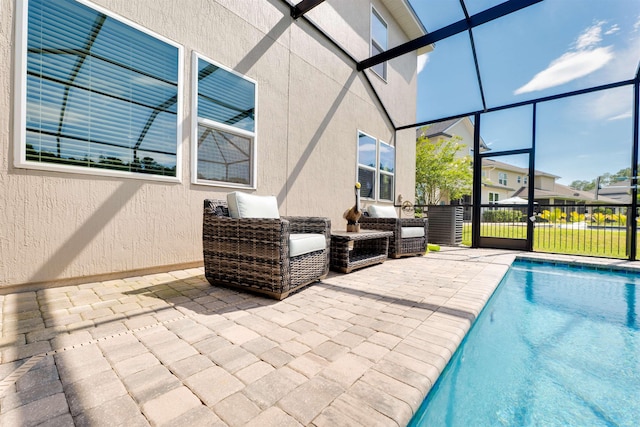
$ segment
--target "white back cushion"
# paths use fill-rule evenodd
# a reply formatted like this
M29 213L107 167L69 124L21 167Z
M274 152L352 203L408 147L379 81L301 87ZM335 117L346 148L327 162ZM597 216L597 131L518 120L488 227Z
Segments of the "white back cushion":
M373 218L397 218L397 214L395 208L392 206L384 206L370 205L368 209L369 216Z
M230 216L233 218L280 218L279 214L277 200L274 196L260 196L239 192L232 192L227 194L227 200Z

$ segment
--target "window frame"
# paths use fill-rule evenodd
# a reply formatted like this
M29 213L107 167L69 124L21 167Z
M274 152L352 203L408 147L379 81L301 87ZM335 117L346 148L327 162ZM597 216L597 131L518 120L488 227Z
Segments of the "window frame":
M28 161L27 156L26 138L27 134L27 75L28 67L27 55L29 28L29 0L16 2L15 58L14 99L14 168L85 175L114 177L144 180L171 182L182 182L182 132L183 110L184 62L184 47L174 41L136 23L112 11L86 0L72 0L80 4L171 46L177 49L176 122L176 176L168 176L110 169L106 168L96 168L61 164L57 163Z
M395 199L395 173L396 157L395 146L392 145L381 140L377 140L377 150L378 154L377 165L378 190L377 196L377 200L382 201L388 201L393 202ZM383 144L393 149L394 154L393 159L393 172L384 171L380 168L381 162L381 147ZM381 197L382 187L382 175L391 176L393 181L392 188L391 187L392 199L384 199Z
M363 196L362 199L365 200L380 202L394 202L395 198L396 181L395 177L396 163L396 147L390 143L387 143L363 131L358 130L357 133L356 163L356 174L355 179L357 183L359 179L359 172L360 168L373 172L374 176L374 197L372 198ZM359 143L360 135L363 135L372 139L375 141L376 148L375 156L376 166L373 167L360 163L360 156ZM381 143L393 148L394 152L393 166L394 172L383 171L380 167L380 147ZM391 176L393 179L393 183L391 191L392 197L391 199L385 199L381 198L381 175Z
M387 21L383 18L381 13L371 4L370 23L370 38L369 53L371 57L378 53L374 53L374 43L376 48L381 52L385 52L388 48L389 34L389 29ZM386 30L385 33L386 38L385 43L387 46L387 48L383 48L380 44L380 42L374 38L373 30L374 26L373 24L375 17L382 23ZM376 66L371 67L371 70L379 77L384 81L387 82L388 70L388 66L387 61L377 65L381 65L383 69L382 75L376 70Z
M191 184L219 187L249 189L257 189L257 180L258 130L258 85L257 81L239 73L232 69L223 65L200 53L193 51L192 56L192 85L191 96L192 100L191 105L192 118L191 129ZM251 82L254 86L254 131L252 132L212 120L198 117L198 62L199 58L213 65L245 80ZM201 121L209 127L228 133L252 140L251 147L250 184L240 184L223 181L217 181L198 178L198 146L197 142L198 136L198 126Z
M508 174L505 172L498 172L498 184L500 185L507 186L508 184Z
M494 192L488 192L488 199L489 199L488 203L497 203L499 200L500 193Z

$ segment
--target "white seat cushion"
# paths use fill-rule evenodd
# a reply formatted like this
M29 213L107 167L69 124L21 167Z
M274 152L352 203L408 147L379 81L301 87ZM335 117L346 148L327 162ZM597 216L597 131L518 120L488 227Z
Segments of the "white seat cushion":
M401 227L401 238L411 238L424 237L425 235L424 227Z
M309 253L326 249L326 239L324 234L304 233L302 234L290 234L289 239L289 256L293 257Z
M367 208L370 217L375 218L397 218L396 209L392 206L382 206L372 205Z
M231 218L280 218L279 214L277 200L274 196L261 196L238 192L232 192L227 194L227 202Z

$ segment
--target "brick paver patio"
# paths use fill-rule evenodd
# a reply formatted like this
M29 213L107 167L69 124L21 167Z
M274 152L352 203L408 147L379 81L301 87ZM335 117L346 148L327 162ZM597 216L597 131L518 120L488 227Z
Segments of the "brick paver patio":
M138 426L155 425L187 426L348 426L406 426L516 255L502 251L458 249L385 262L347 275L333 274L280 302L207 284L201 268L0 296L2 335L0 342L0 426Z

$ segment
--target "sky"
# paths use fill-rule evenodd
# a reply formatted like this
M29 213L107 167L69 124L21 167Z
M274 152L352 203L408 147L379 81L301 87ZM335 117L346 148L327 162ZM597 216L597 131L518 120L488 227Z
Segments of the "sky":
M472 29L487 109L491 108L631 79L635 76L640 60L640 0L545 0L527 8ZM613 173L630 166L631 147L633 135L632 116L633 86L626 87L538 104L536 112L536 169L559 176L558 182L568 184L575 180L591 180L605 173ZM421 122L481 110L483 106L468 33L464 33L437 42L433 51L418 58L418 108L416 121ZM533 107L527 106L481 116L481 136L493 152L532 147ZM460 0L409 0L427 30L431 32L464 18ZM466 0L467 11L471 16L505 0ZM526 162L526 156L519 156L516 161Z

